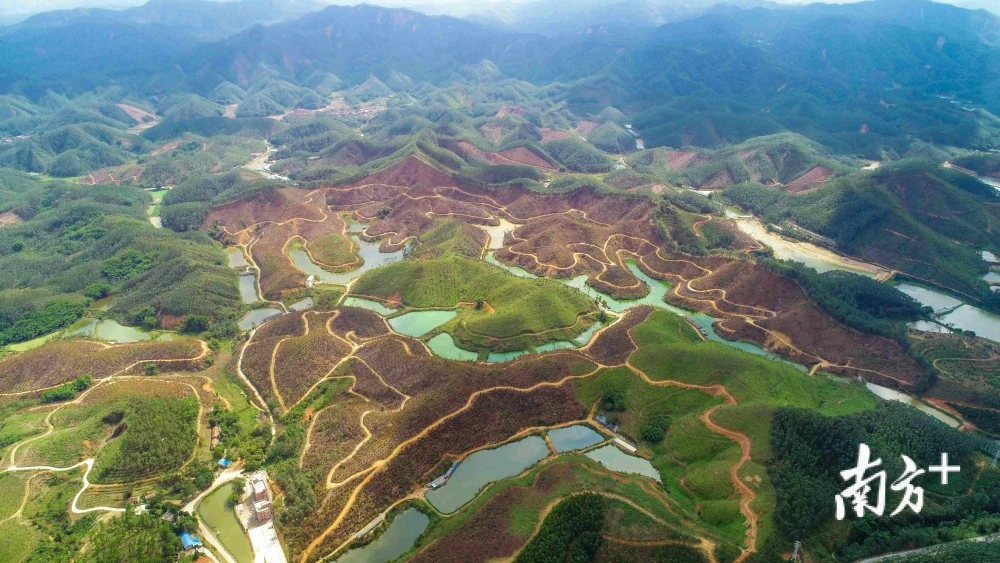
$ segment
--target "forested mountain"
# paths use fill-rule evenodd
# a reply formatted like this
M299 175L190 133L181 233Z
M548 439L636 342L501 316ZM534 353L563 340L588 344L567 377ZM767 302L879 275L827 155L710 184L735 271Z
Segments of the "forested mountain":
M921 1L876 0L857 4L774 9L722 7L695 19L651 29L602 25L555 37L490 29L467 21L371 6L331 7L297 20L243 31L216 43L193 46L197 31L134 18L115 23L102 16L86 23L72 17L16 25L0 37L0 45L9 55L0 64L0 88L38 98L54 83L66 90L87 90L110 79L154 95L190 89L206 97L226 82L245 89L274 78L311 89L334 80L347 86L400 71L415 82L438 82L466 67L488 59L505 75L542 84L558 81L564 85L554 94L578 110L596 112L609 104L632 112L649 145L695 145L712 147L790 129L841 151L880 157L884 151L905 152L911 140L987 149L997 143L999 125L989 112L1000 112L999 18L982 11L972 11ZM315 98L298 94L290 107L311 107Z

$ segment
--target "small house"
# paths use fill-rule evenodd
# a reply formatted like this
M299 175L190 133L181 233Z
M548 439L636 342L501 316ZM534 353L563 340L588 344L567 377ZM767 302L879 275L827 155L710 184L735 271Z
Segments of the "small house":
M253 499L254 503L261 501L269 501L267 487L263 479L257 478L251 482Z

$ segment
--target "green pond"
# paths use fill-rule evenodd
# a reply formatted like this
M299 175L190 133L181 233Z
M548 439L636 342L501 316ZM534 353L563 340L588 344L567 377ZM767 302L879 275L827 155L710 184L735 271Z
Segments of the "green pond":
M651 478L657 481L661 479L659 473L648 460L635 456L627 454L617 447L610 444L591 451L585 454L587 456L613 471L624 473L630 473L643 475Z
M288 254L296 268L308 275L314 276L317 281L330 284L347 285L365 272L378 267L403 260L404 250L388 253L379 252L380 242L366 242L356 235L350 237L359 247L359 255L365 262L358 268L349 272L337 273L332 273L325 270L313 262L308 253L302 247L294 247L289 249Z
M413 337L419 337L444 324L454 318L458 312L451 310L432 310L430 311L416 311L392 318L388 321L393 330L401 334Z
M295 312L300 312L305 311L311 309L314 305L314 301L312 297L307 297L288 306L288 310Z
M881 386L871 383L866 383L866 387L874 394L882 399L900 402L910 405L927 414L941 421L952 428L958 428L961 424L959 421L949 415L926 404L911 396L893 389Z
M250 330L262 324L268 319L282 313L280 309L267 307L253 310L246 314L238 323L240 330Z
M66 334L70 336L82 336L111 342L130 343L157 339L162 340L169 340L174 335L152 333L133 327L124 326L113 320L108 319L100 320L93 319L79 328L73 329Z
M519 350L521 351L499 352L488 353L487 362L492 363L503 363L512 361L521 356L528 354L528 350Z
M344 300L343 305L346 306L362 308L376 312L383 316L389 316L398 312L398 310L390 308L379 302L370 300L353 297L349 297Z
M429 340L427 345L432 352L436 355L447 359L461 361L476 361L478 358L478 353L462 349L456 345L452 336L446 333L441 333Z
M549 455L549 451L543 438L536 436L530 436L521 440L509 443L494 449L478 451L470 455L462 462L442 487L426 492L425 499L443 513L452 513L471 500L488 484L521 473Z
M606 438L587 425L575 425L569 427L552 429L548 433L549 438L557 452L561 453L585 448L601 442Z
M238 563L253 562L251 545L240 524L233 509L227 506L227 500L231 491L230 484L223 484L204 498L199 505L197 511L201 520L215 535L225 548L234 558Z
M351 550L335 560L339 563L385 563L394 560L410 549L429 524L429 517L418 510L411 508L401 513L394 518L387 529L377 539L362 547Z

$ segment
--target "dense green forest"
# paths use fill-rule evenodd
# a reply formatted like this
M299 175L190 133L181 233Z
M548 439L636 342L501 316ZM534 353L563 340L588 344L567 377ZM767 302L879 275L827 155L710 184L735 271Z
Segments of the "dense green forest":
M0 174L0 189L15 193L13 208L22 221L0 228L0 338L4 343L25 340L68 325L81 316L83 305L92 298L109 294L114 298L109 313L127 321L142 307L152 306L157 315L183 316L194 313L215 316L239 306L235 275L226 267L223 255L204 233L176 234L168 230L156 229L145 218L150 199L146 193L132 186L83 186L61 182L43 182L15 173Z
M902 340L907 330L906 323L918 320L923 312L919 302L890 285L885 284L866 276L838 270L832 270L821 274L799 262L778 261L771 259L759 259L758 263L784 276L798 281L817 305L836 319L865 332L886 336Z
M600 533L603 526L604 499L600 496L595 494L580 494L568 498L562 501L549 513L537 534L532 538L516 558L516 562L591 562L600 548L602 540Z
M1000 502L992 492L1000 483L1000 472L976 463L977 450L983 439L953 430L911 407L894 403L882 403L876 410L848 416L829 418L806 410L780 409L774 415L771 427L772 460L767 468L777 495L775 522L781 534L790 541L801 540L810 552L835 555L838 559L855 560L869 555L912 548L1000 530ZM846 486L838 472L857 466L859 443L869 444L873 459L882 458L882 469L886 470L889 484L904 471L901 455L908 455L921 469L939 463L942 451L948 453L950 463L963 467L957 478L953 473L949 485L941 486L937 475L928 473L913 483L926 489L924 508L919 515L907 511L893 518L887 516L901 501L901 494L887 489L886 514L880 518L869 514L865 519L855 519L848 506L848 518L839 524L834 521L834 499Z

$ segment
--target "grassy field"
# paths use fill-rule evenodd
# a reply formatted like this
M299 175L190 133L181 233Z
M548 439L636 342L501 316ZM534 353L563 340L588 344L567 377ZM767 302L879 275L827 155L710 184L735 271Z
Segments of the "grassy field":
M23 497L27 475L23 474L5 472L0 474L0 521L4 520L17 511Z
M38 534L31 526L15 520L0 524L0 563L18 563L30 554L38 540Z
M554 280L517 278L501 269L478 261L453 256L448 258L400 262L368 272L357 281L353 289L356 294L398 301L407 306L417 308L453 308L461 303L469 305L461 308L458 316L442 328L464 345L492 350L524 349L527 345L572 338L591 325L596 311L594 303L590 299ZM480 298L491 306L478 311L472 306Z
M49 411L33 412L22 411L20 412L4 411L0 411L5 416L0 423L0 452L5 459L10 447L20 441L34 435L40 434L46 430L44 420Z
M742 467L740 475L757 494L752 507L760 516L759 544L774 531L772 516L775 498L763 464L770 454L770 422L774 409L780 406L796 406L813 410L828 416L841 415L875 408L876 399L861 386L848 381L823 375L809 376L788 365L743 353L720 344L702 340L684 320L668 312L656 311L645 323L632 330L639 348L631 359L635 367L647 373L652 380L672 380L699 385L724 385L739 404L720 408L711 419L722 427L746 433L751 439L751 460ZM665 486L677 497L693 508L699 507L702 519L735 537L742 530L737 497L733 494L728 470L739 458L739 448L734 442L711 432L697 418L696 411L683 416L673 418L662 445L653 447L653 463L664 475Z
M330 233L307 242L306 247L317 264L333 267L351 263L358 259L354 243L341 233Z

